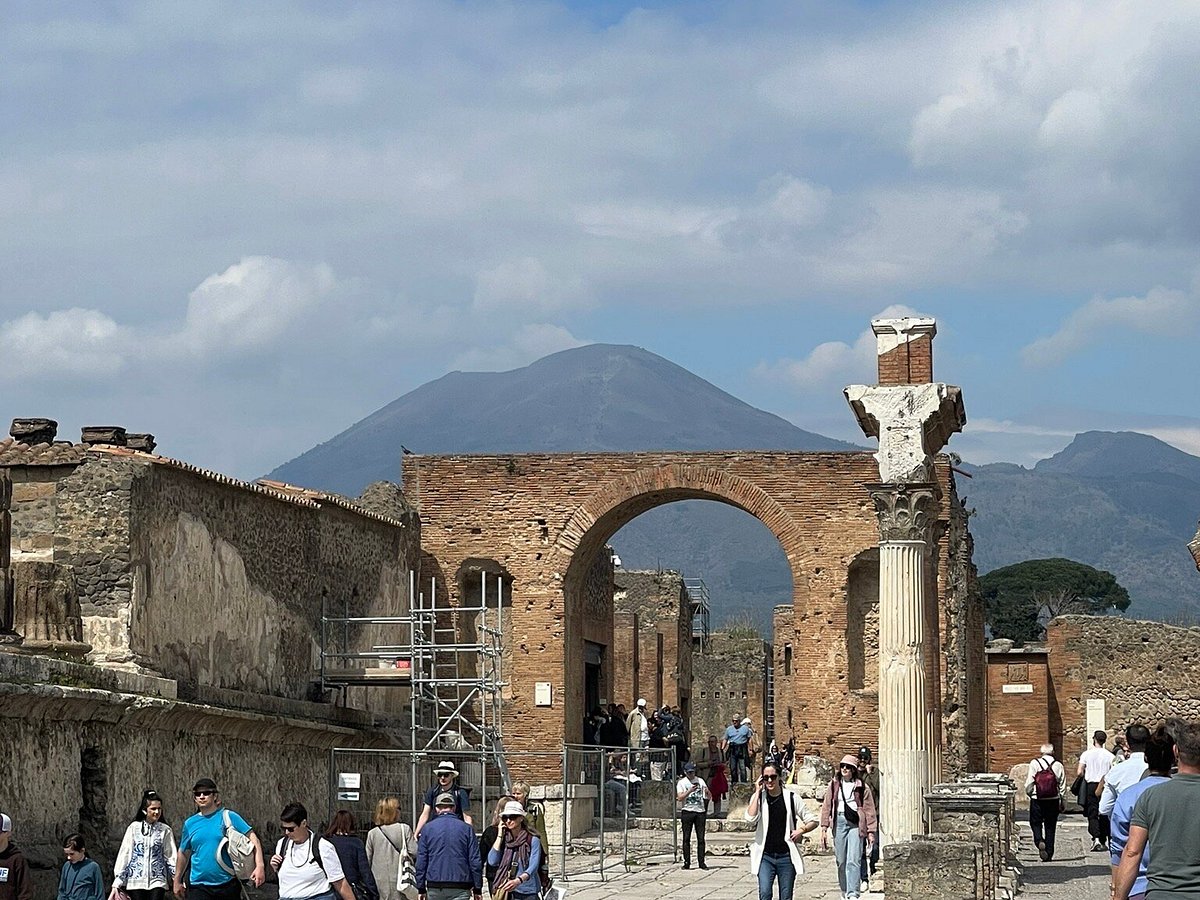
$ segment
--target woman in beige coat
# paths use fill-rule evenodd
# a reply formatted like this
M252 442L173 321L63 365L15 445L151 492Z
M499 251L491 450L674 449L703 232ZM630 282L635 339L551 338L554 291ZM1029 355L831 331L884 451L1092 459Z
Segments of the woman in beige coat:
M402 862L406 861L410 871L415 862L416 844L412 830L407 824L397 821L399 816L399 803L396 797L387 797L377 803L374 821L376 826L368 832L366 840L366 854L378 887L381 900L416 900L415 886L402 893L398 884Z

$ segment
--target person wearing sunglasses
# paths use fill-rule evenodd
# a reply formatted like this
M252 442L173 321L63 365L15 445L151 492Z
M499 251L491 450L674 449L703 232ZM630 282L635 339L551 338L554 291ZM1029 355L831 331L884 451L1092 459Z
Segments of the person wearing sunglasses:
M257 888L265 882L264 855L259 837L239 813L224 808L215 782L209 778L201 778L193 786L193 796L198 811L185 821L181 833L174 879L174 892L177 897L189 900L241 900L241 883L232 874L232 861L222 844L225 839L225 821L227 812L230 828L250 838L254 854L254 868L250 879Z
M501 813L501 830L488 853L487 862L496 867L496 876L491 888L492 897L514 897L532 900L539 895L541 885L538 873L543 853L542 841L526 826L526 809L518 802L514 800L506 804Z
M762 769L744 815L746 820L756 825L754 838L750 845L750 871L758 880L759 900L771 900L774 880L779 880L779 900L791 900L796 876L805 872L798 842L802 836L817 827L817 820L795 792L783 789L778 767L770 761Z
M110 896L115 899L118 892L124 893L132 900L162 900L170 888L174 877L177 849L172 828L164 821L162 799L156 791L146 790L143 794L137 813L125 833L115 862L113 888Z
M355 896L345 876L337 849L333 843L312 831L307 820L307 810L301 803L295 802L288 804L280 814L281 829L284 834L269 862L278 875L280 900L355 900Z
M872 790L859 778L859 757L848 754L841 759L837 775L830 782L823 801L820 817L823 847L828 845L828 832L832 826L834 834L834 847L841 896L846 900L859 897L862 877L861 865L864 854L864 843L868 857L877 832L877 820L875 800Z
M459 773L451 761L442 761L435 770L435 783L426 791L423 808L414 830L415 837L419 839L422 830L430 819L433 812L436 798L448 792L454 799L454 813L467 824L473 826L473 820L469 810L470 801L469 792L458 784Z

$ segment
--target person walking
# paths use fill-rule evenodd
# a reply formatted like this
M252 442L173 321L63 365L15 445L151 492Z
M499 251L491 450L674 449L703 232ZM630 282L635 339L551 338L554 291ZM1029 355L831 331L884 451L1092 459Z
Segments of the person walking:
M84 838L76 832L66 836L63 849L66 861L61 871L56 900L104 900L104 879L99 865L87 856Z
M1056 827L1059 815L1063 807L1063 793L1065 786L1065 772L1061 763L1055 759L1053 743L1044 743L1040 748L1041 755L1030 762L1025 783L1025 790L1030 799L1029 820L1034 842L1038 849L1041 861L1050 861L1054 856Z
M869 853L877 828L875 799L870 789L859 777L857 756L847 754L841 760L838 773L831 781L826 791L820 814L823 846L828 844L828 833L832 828L834 851L837 864L839 886L842 896L851 900L860 896L862 876L861 866L865 844Z
M120 891L133 900L161 900L170 889L174 876L177 848L172 828L164 822L162 799L156 791L146 789L142 796L137 813L125 832L114 865L113 894Z
M442 761L435 770L436 783L426 791L423 808L414 831L415 836L419 840L422 829L430 819L433 809L435 799L442 794L450 794L454 800L455 814L468 825L474 825L469 810L470 801L468 791L458 784L459 773L451 761Z
M747 755L747 748L750 737L750 727L748 722L744 724L735 715L725 730L723 745L729 769L731 784L738 784L748 780Z
M224 807L216 784L211 778L201 778L193 786L193 796L198 811L184 822L178 849L173 888L178 897L190 900L239 900L241 893L240 883L232 874L232 861L223 846L226 812L230 828L248 837L253 845L254 865L251 880L255 887L261 887L265 880L265 868L261 842L251 826L237 813Z
M1145 850L1149 846L1149 861L1147 867L1147 897L1162 900L1194 898L1200 883L1200 799L1200 722L1173 722L1171 726L1178 771L1167 782L1150 787L1138 798L1131 815L1129 834L1114 881L1113 900L1129 900Z
M1114 885L1121 857L1128 839L1132 817L1138 798L1149 788L1167 781L1171 776L1171 769L1174 763L1173 743L1164 728L1147 740L1139 740L1146 771L1142 778L1122 789L1110 811L1110 832L1109 847ZM1144 897L1148 886L1149 847L1143 853L1137 876L1130 890L1130 896L1134 898Z
M538 837L542 850L540 861L539 874L540 883L549 884L550 880L548 869L549 845L545 821L545 810L541 803L530 799L530 788L527 783L518 781L513 783L511 787L512 798L525 810L525 824L528 830Z
M12 819L6 814L0 813L0 869L5 870L4 878L0 879L0 900L33 900L33 890L27 862L12 839L13 827Z
M399 821L399 800L392 795L380 800L376 806L373 828L367 834L365 849L366 856L382 900L416 900L415 879L415 838L409 825ZM408 875L408 897L402 885L404 873Z
M434 815L430 818L419 839L415 872L417 892L420 900L467 900L468 896L480 900L482 891L482 863L479 844L472 827L456 815L456 801L454 795L444 791L435 798Z
M357 836L357 824L350 810L340 809L335 814L324 836L335 848L345 877L356 900L379 900L380 892L365 851L364 842Z
M876 824L873 834L873 840L864 844L864 853L862 873L863 881L867 883L867 889L870 890L869 880L876 875L878 862L880 856L879 825L880 795L880 776L878 767L873 764L872 750L866 746L861 746L858 751L859 769L860 777L869 789L875 802L876 812Z
M540 887L538 872L543 851L540 839L527 828L524 808L515 800L506 804L501 814L501 830L488 853L487 862L496 867L496 876L491 888L492 895L501 894L505 897L514 897L532 900L539 895Z
M306 808L298 802L288 803L279 816L283 834L269 862L271 867L278 874L280 900L356 900L345 876L337 850L331 842L314 833L309 827Z
M797 843L802 835L816 829L818 821L796 794L783 788L778 768L771 763L762 768L744 815L745 820L755 824L754 838L750 845L750 872L757 877L759 900L772 900L773 882L778 881L780 900L791 900L796 876L804 872L803 861Z
M683 774L676 785L676 797L680 804L680 818L683 829L683 869L689 869L691 865L691 845L693 829L696 834L697 862L700 869L704 870L708 868L705 861L705 831L709 794L706 782L696 774L696 765L690 761L683 765Z
M1085 778L1086 788L1083 795L1084 812L1089 824L1089 833L1092 838L1091 851L1099 851L1106 849L1109 835L1109 818L1099 812L1099 806L1101 786L1114 765L1114 755L1106 749L1107 735L1103 730L1096 730L1093 735L1093 745L1080 756L1076 775Z
M1100 815L1109 816L1120 794L1128 787L1139 782L1146 773L1147 767L1145 752L1150 736L1150 730L1144 725L1135 723L1126 727L1124 736L1129 753L1124 759L1116 762L1104 780L1104 785L1098 805Z
M502 795L497 798L489 824L483 831L479 840L480 854L484 864L483 880L490 892L491 886L495 881L496 867L487 862L488 852L501 833L501 815L505 806L515 799L510 795Z

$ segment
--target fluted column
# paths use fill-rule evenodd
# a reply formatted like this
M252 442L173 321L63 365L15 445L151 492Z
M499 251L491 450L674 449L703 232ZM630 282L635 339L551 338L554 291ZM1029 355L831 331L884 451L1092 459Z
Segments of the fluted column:
M927 669L927 574L937 513L937 487L932 483L911 484L875 484L867 486L876 508L880 531L879 672L878 690L880 725L878 749L880 771L886 786L879 801L882 845L903 841L923 832L923 798L932 782L935 725L928 698Z

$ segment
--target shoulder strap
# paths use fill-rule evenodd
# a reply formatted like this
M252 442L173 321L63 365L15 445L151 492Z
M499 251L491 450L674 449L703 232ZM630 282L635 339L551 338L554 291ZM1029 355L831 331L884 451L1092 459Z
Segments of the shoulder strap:
M321 840L321 836L317 833L313 831L312 836L312 854L313 860L320 868L322 873L326 873L325 866L323 861L319 852L319 844Z
M233 827L231 821L228 809L222 806L222 812L223 830L226 831Z
M385 838L401 856L406 855L406 850L397 845L391 838L386 831L384 826L380 826L379 829ZM406 845L407 845L407 841L401 841Z

